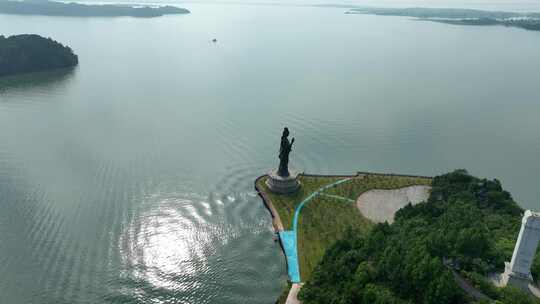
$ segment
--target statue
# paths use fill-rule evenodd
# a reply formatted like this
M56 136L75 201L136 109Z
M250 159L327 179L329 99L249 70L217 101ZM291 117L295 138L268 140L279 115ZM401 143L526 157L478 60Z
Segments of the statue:
M277 170L272 170L268 175L268 179L266 180L266 184L271 192L278 194L290 194L296 192L300 188L301 184L299 180L299 173L293 170L289 171L289 155L292 149L294 142L294 138L289 142L288 138L289 134L289 129L285 127L282 134L279 155L280 162Z
M285 127L282 134L281 140L281 144L279 154L280 163L279 164L278 175L284 177L290 176L289 175L288 165L289 161L289 155L292 149L292 145L293 145L295 139L293 137L290 143L288 139L289 133L289 131L287 127Z

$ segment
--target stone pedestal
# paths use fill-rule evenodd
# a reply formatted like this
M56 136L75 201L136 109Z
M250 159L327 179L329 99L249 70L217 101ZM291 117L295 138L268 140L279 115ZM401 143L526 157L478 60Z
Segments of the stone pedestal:
M532 283L533 279L531 275L530 274L526 275L525 275L511 271L510 263L506 262L505 263L505 270L503 274L501 276L501 284L502 286L506 286L508 284L512 285L519 288L523 290L527 290L528 289L528 285Z
M492 277L492 282L498 287L503 287L509 285L516 287L529 294L538 298L540 298L540 289L534 284L533 279L531 275L525 275L511 271L511 266L509 262L505 262L505 271L501 274Z
M276 170L269 172L269 177L266 182L266 184L271 191L278 194L288 194L296 192L300 187L300 183L298 179L299 173L291 170L289 176L285 177L279 176Z

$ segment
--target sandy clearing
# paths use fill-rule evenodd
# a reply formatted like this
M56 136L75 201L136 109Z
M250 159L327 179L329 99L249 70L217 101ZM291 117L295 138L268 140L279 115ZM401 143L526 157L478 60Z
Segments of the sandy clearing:
M398 189L388 190L381 190L377 189L368 191L359 196L356 202L357 206L363 215L374 222L382 222L387 221L392 224L396 211L408 204L410 201L413 205L419 203L428 199L431 187L420 185L418 186L411 186Z

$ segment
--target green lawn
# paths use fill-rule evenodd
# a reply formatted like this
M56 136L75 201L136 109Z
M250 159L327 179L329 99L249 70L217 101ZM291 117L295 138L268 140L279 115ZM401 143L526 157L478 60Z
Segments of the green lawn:
M301 279L305 282L310 276L312 271L319 262L327 248L331 246L334 242L342 237L347 228L351 227L356 228L363 233L367 232L371 225L370 221L363 216L353 203L338 199L322 196L317 196L305 205L300 214L298 229L298 250Z
M376 174L378 175L368 175L356 177L350 181L333 188L326 191L326 193L338 195L355 200L363 193L369 190L376 189L395 189L415 185L431 185L431 178L399 176L383 175Z
M298 251L301 276L302 281L308 281L314 268L320 261L326 249L336 241L341 238L348 227L356 228L362 233L366 233L373 224L361 214L353 202L319 195L307 203L300 213L298 231ZM348 198L356 201L359 195L366 191L373 189L394 189L414 185L431 185L431 179L427 178L383 175L366 175L355 177L351 180L325 191L325 193L332 194ZM343 179L343 177L323 177L299 176L302 186L297 193L290 195L278 195L270 193L264 183L266 179L261 179L258 185L269 197L278 212L285 229L292 230L292 222L297 204L310 194L322 187L336 181Z
M298 192L290 195L280 195L271 193L265 183L268 178L263 178L259 180L258 185L268 196L271 199L272 203L278 212L284 227L287 230L292 229L292 224L295 208L301 201L313 192L324 186L343 178L312 177L300 176L299 179L302 185Z

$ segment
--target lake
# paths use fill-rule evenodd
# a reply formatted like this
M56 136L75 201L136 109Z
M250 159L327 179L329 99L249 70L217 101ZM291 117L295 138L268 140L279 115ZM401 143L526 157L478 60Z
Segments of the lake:
M458 26L417 21L408 18L344 14L345 8L183 3L193 14L149 19L123 18L80 18L0 15L1 35L35 33L55 39L72 47L81 61L75 70L0 78L0 303L273 303L286 280L285 260L278 244L272 240L271 218L253 189L253 180L278 164L277 156L282 126L288 126L296 140L291 157L291 166L310 173L350 173L365 171L434 175L464 167L475 175L499 179L523 208L540 209L538 180L540 145L540 55L540 33L515 28Z

